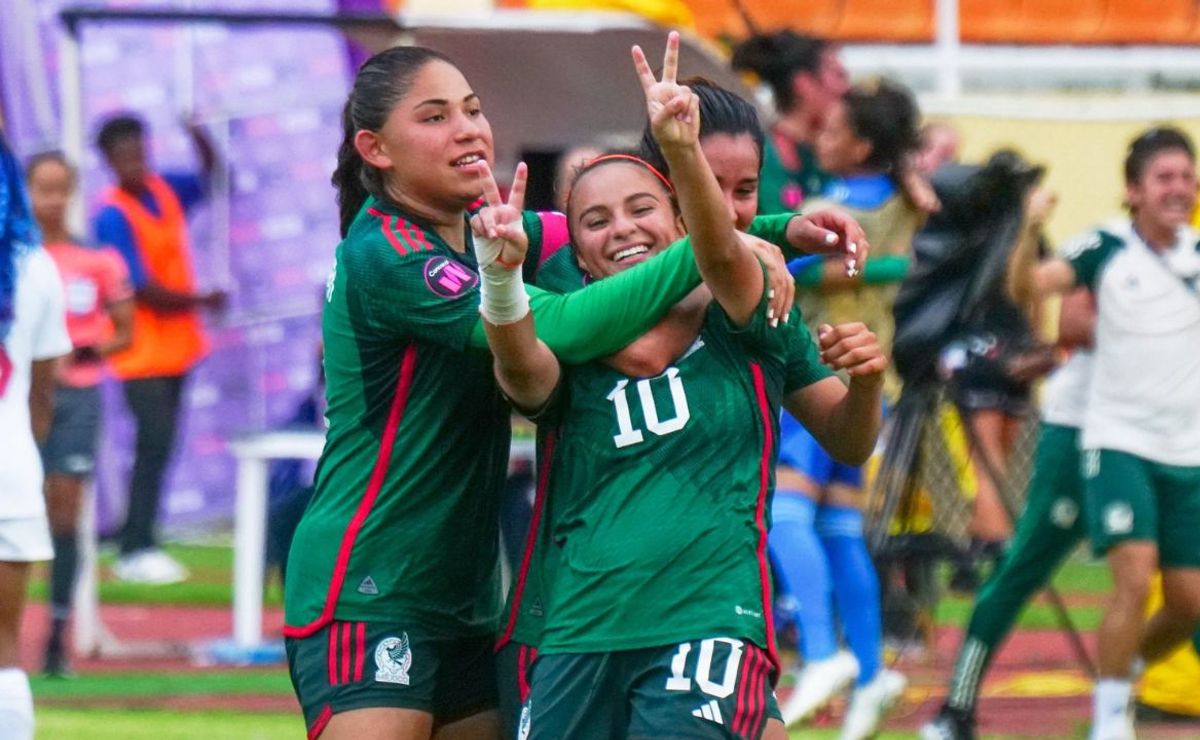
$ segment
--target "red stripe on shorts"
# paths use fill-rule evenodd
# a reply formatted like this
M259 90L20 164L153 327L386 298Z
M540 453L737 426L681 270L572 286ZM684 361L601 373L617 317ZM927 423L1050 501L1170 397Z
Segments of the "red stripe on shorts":
M313 724L308 730L307 735L308 740L316 740L321 735L333 716L333 712L330 706L326 705L321 710Z
M343 683L349 682L350 678L351 646L350 643L350 636L352 625L348 621L341 623L341 679Z
M336 669L336 663L337 643L336 639L337 623L331 623L329 627L328 651L328 677L330 686L338 684Z
M366 624L358 621L356 631L356 640L357 652L355 664L354 681L361 681L363 673L365 649L365 630Z
M753 652L755 659L755 665L753 685L751 689L754 711L748 718L747 737L757 737L756 733L760 732L763 724L763 716L766 710L767 703L766 696L766 678L769 673L769 662L762 651L755 646Z

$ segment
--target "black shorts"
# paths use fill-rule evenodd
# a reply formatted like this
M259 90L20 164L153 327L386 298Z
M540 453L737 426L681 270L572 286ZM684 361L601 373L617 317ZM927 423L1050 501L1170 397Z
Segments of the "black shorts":
M606 653L539 654L533 668L532 689L520 730L531 740L600 740L681 739L743 740L760 738L769 716L779 717L772 686L774 665L765 651L748 641L732 638L711 638L662 647Z
M497 707L493 643L491 635L454 639L431 637L418 626L397 624L336 621L307 638L285 638L285 643L291 679L304 715L310 738L317 738L335 713L364 708L405 708L433 714L435 728Z
M94 471L101 412L101 395L98 387L76 387L57 385L55 392L53 417L48 435L41 448L43 466L46 474L63 474L82 477L90 475Z

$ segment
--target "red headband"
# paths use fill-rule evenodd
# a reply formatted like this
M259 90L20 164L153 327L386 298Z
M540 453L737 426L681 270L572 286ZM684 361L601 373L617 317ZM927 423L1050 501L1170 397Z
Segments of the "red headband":
M575 182L584 174L589 171L596 165L610 161L627 161L644 167L658 179L672 196L677 196L673 185L665 175L647 161L634 155L615 153L599 156L585 163L575 178ZM569 203L571 195L570 189L567 194L567 202Z

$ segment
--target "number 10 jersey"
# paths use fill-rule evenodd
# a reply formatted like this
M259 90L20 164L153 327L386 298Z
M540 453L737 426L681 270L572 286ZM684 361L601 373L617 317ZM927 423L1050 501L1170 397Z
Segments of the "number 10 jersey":
M713 636L741 636L774 653L766 543L778 434L778 411L784 395L829 376L797 311L781 328L768 328L765 301L746 328L734 328L714 301L695 344L662 374L652 378L633 379L599 363L566 369L563 392L549 416L557 422L548 483L548 503L554 512L545 551L544 622L539 648L542 653L608 652L666 645Z

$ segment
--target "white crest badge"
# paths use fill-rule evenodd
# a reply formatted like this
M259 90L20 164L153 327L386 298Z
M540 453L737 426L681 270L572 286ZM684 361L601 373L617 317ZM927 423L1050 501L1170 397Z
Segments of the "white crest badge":
M406 632L399 637L387 637L380 641L375 651L375 660L377 667L375 678L376 682L382 682L409 685L410 681L408 673L412 665L413 660L408 636Z

